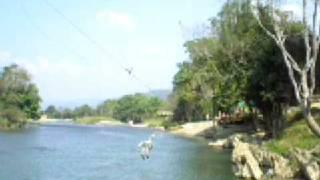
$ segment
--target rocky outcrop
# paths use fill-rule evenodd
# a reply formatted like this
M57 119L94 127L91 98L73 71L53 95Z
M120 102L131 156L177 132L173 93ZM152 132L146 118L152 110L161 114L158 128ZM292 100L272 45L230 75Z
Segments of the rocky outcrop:
M293 178L295 175L297 170L293 169L294 168L290 165L289 160L275 153L273 153L262 148L258 146L250 145L250 149L256 159L259 163L260 168L261 168L266 176L270 176L278 178L285 179Z
M234 167L233 168L236 176L242 178L250 179L252 178L257 179L261 179L263 175L263 173L261 169L260 168L259 163L256 159L251 151L248 143L243 143L239 141L235 143L235 147L232 154L232 162L234 163Z
M209 142L209 144L207 145L215 147L228 149L233 148L235 147L235 143L240 141L245 142L254 143L252 144L257 144L261 141L264 136L264 134L258 133L250 135L246 133L235 133L227 138L217 139L217 140L213 142Z
M310 151L303 151L299 149L296 149L293 154L294 154L294 156L298 162L304 176L310 180L320 180L320 145L319 145Z
M221 148L233 148L232 156L233 168L235 175L240 178L249 179L297 179L320 180L320 144L311 151L296 149L290 152L286 158L278 154L269 151L263 147L264 140L266 135L264 132L259 132L254 134L242 133L237 133L230 135L226 138L221 138L209 143L210 146Z
M286 179L293 178L296 172L292 168L289 164L288 160L276 154L265 150L258 146L239 141L234 143L234 149L232 155L232 160L234 164L234 171L236 176L240 178L251 179L276 178L281 179Z
M226 148L227 147L229 143L228 144L228 139L219 139L213 142L209 142L208 145L211 146L219 148Z

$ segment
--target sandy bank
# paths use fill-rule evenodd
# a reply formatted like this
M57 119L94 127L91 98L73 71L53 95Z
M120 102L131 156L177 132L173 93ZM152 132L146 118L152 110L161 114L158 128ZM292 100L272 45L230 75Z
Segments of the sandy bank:
M192 122L186 123L182 125L181 124L181 128L170 131L172 133L177 135L181 135L191 137L200 136L204 136L208 135L208 133L212 130L213 126L213 122L211 121L200 121L198 122Z

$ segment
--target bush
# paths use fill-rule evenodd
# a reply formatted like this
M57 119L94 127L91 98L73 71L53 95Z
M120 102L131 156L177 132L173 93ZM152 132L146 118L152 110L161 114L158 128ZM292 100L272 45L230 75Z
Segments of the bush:
M2 126L4 128L19 128L26 124L26 117L25 113L20 110L19 109L14 107L10 107L10 108L5 109L1 111L0 116L1 121L0 126Z
M98 123L102 121L117 121L112 118L108 117L92 116L94 117L89 117L77 118L75 119L75 123L80 124L89 125L93 125Z
M164 121L163 121L161 125L166 129L170 129L174 127L178 126L180 125L176 122L170 121L171 120L166 120Z
M7 129L9 126L8 120L1 118L0 121L0 128L3 129Z
M153 118L149 118L144 120L143 123L147 124L148 127L153 128L159 127L163 127L163 125L162 125L164 121L165 121L167 120L163 117L155 117Z

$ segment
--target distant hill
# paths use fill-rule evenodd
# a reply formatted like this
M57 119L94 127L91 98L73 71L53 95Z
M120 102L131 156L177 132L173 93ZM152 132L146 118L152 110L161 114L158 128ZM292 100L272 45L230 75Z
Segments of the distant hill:
M42 104L42 108L45 109L50 105L53 105L57 107L68 108L74 108L78 106L80 106L86 104L91 105L89 106L94 107L103 102L103 100L99 99L76 99L72 100L67 100L55 101L51 101L43 102Z
M166 89L163 89L159 90L152 90L147 93L146 94L146 95L156 97L162 100L167 100L170 94L171 94L171 90Z
M104 102L104 99L73 99L75 100L70 100L52 101L46 101L42 103L42 108L45 109L50 105L53 105L57 107L70 108L74 108L82 105L87 104L93 107L94 107L103 102ZM152 90L146 93L142 93L148 96L157 97L162 100L167 100L171 92L171 90L165 89L159 89L155 90ZM110 98L113 99L115 98Z

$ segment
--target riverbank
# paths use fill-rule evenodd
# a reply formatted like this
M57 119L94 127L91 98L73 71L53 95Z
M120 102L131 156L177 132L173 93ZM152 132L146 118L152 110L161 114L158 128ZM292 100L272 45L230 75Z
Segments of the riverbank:
M36 121L32 121L32 123L41 124L70 123L81 125L100 126L128 126L134 128L147 128L157 130L165 131L169 133L181 136L193 138L191 137L200 137L206 139L213 137L214 130L213 125L213 121L208 121L190 122L179 125L177 124L170 123L164 118L153 118L147 119L142 123L135 124L131 123L125 123L115 119L106 117L85 117L83 118L79 118L74 120L70 119L57 119L43 118Z
M168 131L171 133L178 135L190 137L194 137L196 136L206 138L210 138L213 134L214 129L213 122L214 121L201 121L197 122L190 122L183 124L179 125L179 127L175 127Z
M234 133L231 133L226 137L217 139L210 143L214 148L225 149L232 149L232 159L234 174L241 179L301 179L320 180L320 139L313 134L312 133L303 119L299 119L287 126L282 134L279 138L273 139L266 137L264 132L245 131L241 132L229 131ZM225 131L226 129L221 130Z
M89 117L77 118L72 121L76 124L85 125L95 125L99 126L114 125L124 125L126 124L118 120L114 119L110 117L106 117L94 116L93 117Z

